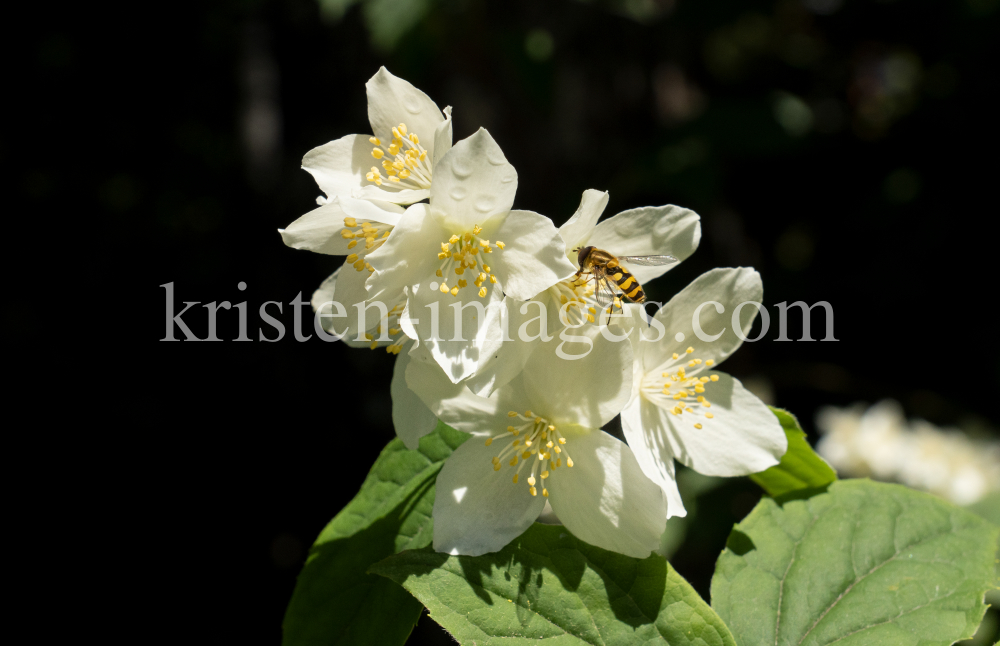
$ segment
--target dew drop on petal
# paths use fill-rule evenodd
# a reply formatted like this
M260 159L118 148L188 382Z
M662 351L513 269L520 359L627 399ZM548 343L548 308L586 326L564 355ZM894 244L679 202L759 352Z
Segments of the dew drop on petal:
M468 177L472 174L472 167L462 160L456 159L452 165L453 174L460 179L464 179Z
M430 290L434 291L438 290L439 286L439 282L434 281L429 284Z
M675 334L675 339L678 343L684 341L685 337L685 336L683 332L679 332Z
M516 173L512 170L509 172L504 174L501 178L501 182L505 184L514 181L516 178Z
M494 148L486 151L486 156L489 163L495 166L499 166L508 163L502 152L498 148Z
M475 210L480 212L485 213L489 212L493 205L494 201L492 197L484 195L477 198L474 204Z
M456 186L449 191L449 195L455 200L458 201L462 200L466 197L467 193L466 189L461 186Z
M408 112L415 115L421 113L421 108L420 103L416 96L412 94L409 94L403 97L403 106Z

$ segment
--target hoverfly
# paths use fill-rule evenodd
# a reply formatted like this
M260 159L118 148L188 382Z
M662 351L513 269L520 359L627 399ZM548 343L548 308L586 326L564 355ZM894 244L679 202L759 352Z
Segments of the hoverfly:
M668 255L616 256L593 246L577 248L579 269L575 278L579 278L586 273L590 273L595 282L595 297L600 307L610 309L613 303L620 307L620 300L616 302L616 298L624 298L635 303L643 303L646 297L641 286L632 274L622 263L643 266L661 266L679 262L675 257Z

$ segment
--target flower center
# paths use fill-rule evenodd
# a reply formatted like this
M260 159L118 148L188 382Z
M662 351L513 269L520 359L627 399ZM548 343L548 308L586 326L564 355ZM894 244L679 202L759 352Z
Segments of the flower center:
M371 273L374 269L363 257L379 248L390 234L393 227L387 224L379 223L364 222L359 226L354 218L345 216L344 223L345 228L341 232L341 237L350 241L347 246L350 250L355 248L362 239L365 243L365 249L359 253L352 253L347 256L346 262L353 265L358 272L366 269ZM358 230L351 230L356 226Z
M372 156L377 160L381 160L382 169L374 165L366 176L367 180L381 186L384 181L401 188L412 189L428 189L431 185L431 163L426 150L419 144L419 138L415 132L408 133L405 124L401 123L392 129L393 138L388 146L384 146L379 138L372 136L369 140L374 146ZM384 169L386 176L381 175Z
M438 289L443 293L449 292L456 297L460 290L467 286L468 282L464 275L467 269L471 274L478 271L478 276L472 281L478 289L478 296L482 298L487 295L487 289L484 284L487 280L492 284L496 284L497 280L486 260L486 255L493 252L494 247L500 250L504 250L505 244L499 240L491 244L489 240L479 238L482 228L476 224L471 232L466 232L462 235L454 234L446 241L440 243L440 250L437 254L438 259L444 261L436 271L436 276L442 278L441 284L431 283L431 289ZM456 282L450 288L448 285L448 280L453 278Z
M695 349L689 346L683 356L674 352L671 360L661 367L662 372L659 378L652 376L644 380L643 393L650 400L660 400L659 404L674 415L710 419L715 417L709 410L712 405L704 394L708 385L719 380L718 375L698 376L714 364L714 360L704 360L691 357ZM695 421L693 425L697 430L704 426L700 421Z
M566 306L566 317L571 325L579 325L585 320L594 324L597 313L596 304L593 298L594 288L590 285L590 281L582 277L574 277L562 281L549 288L549 293L551 297L559 302L561 306Z
M516 425L509 425L506 432L488 438L485 442L485 446L491 446L495 440L512 437L516 439L505 447L492 459L493 471L500 471L504 462L517 469L511 480L517 485L522 470L529 464L527 481L530 495L537 496L536 484L542 480L542 496L548 497L548 492L543 483L557 469L563 465L561 454L565 453L567 467L572 467L574 463L566 448L567 439L545 418L535 415L529 410L522 415L516 411L508 411L508 417L517 419ZM557 456L553 461L553 453Z
M391 342L386 348L386 351L391 354L399 354L407 338L401 328L399 323L399 319L406 306L406 300L404 299L396 304L389 310L387 318L388 332ZM382 324L380 323L375 329L375 333L365 333L365 338L371 342L370 349L374 350L379 345L378 337L382 335Z

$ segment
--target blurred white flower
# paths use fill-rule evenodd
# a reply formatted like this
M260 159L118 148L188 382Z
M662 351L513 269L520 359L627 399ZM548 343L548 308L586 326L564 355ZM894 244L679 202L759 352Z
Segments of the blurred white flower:
M899 404L891 400L884 400L866 409L864 404L857 404L849 408L825 407L818 412L816 423L823 436L817 444L817 451L844 475L894 481L941 496L959 505L971 505L989 492L1000 490L1000 442L975 441L957 429L941 429L923 420L907 421Z

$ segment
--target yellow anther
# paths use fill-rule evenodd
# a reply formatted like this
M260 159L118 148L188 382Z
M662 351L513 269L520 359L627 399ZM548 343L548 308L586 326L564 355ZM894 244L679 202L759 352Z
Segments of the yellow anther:
M561 444L566 444L566 439L564 438L559 438L558 441Z
M361 271L365 267L365 263L364 259L360 259L356 261L353 265L356 270L357 271Z
M355 233L349 230L345 229L341 231L342 238L347 239L352 239L355 237Z
M519 414L515 411L509 411L508 414L509 417L515 417Z
M448 242L452 244L456 243L460 241L460 237L454 234L450 237Z
M715 364L714 360L709 359L711 360L706 360L705 363L706 366L711 366Z
M705 392L705 388L701 385L697 385L694 389L696 393L701 393Z
M500 470L502 465L498 464L495 464L494 467L494 471L498 471Z
M377 137L373 136L369 138L370 143L374 145L378 146L382 143L380 141Z
M374 237L367 237L365 238L366 242L365 245L367 249L373 248L374 244Z
M485 264L483 264L482 267L483 272L488 273L490 273L491 270L489 266Z
M427 155L426 151L422 151L419 156L420 160L425 160Z
M398 328L391 328L390 327L389 332L391 336L394 336L400 333L401 330Z
M562 452L560 447L559 446L555 446L554 449L557 454Z
M693 347L689 347L688 349L687 347L686 353L689 354L694 352L694 348Z
M522 459L526 459L530 457L531 453L530 451L526 451L522 453L521 456Z
M404 164L400 161L396 161L391 165L398 171L403 171L404 169ZM402 173L399 174L402 176ZM408 175L408 171L406 171L407 173Z
M390 155L394 156L398 154L399 150L399 146L395 141L389 146L388 150L390 154Z
M365 264L365 268L371 273L375 272L374 271L374 267L371 264L366 262Z
M542 494L544 498L549 496L549 494L546 488L543 488Z
M478 254L479 250L479 248L477 247L473 247L467 251L473 255L474 255Z
M374 158L376 159L380 159L383 157L384 153L381 148L374 148L371 153Z
M568 301L567 297L564 295L560 295L560 300L561 304L566 304Z
M416 133L411 133L409 136L410 141L414 144L419 144L419 139ZM406 151L409 152L411 151Z
M692 411L693 413L693 409L689 407L687 407L686 409L685 407L685 412L691 413Z
M460 275L464 273L464 268L460 266L454 268L454 270L456 274Z
M479 242L480 246L484 248L488 248L489 246L489 240L485 239L481 239Z
M446 283L442 283L439 289L441 293L447 293L449 290L448 285L447 287Z
M705 401L705 397L703 395L699 395L696 399L699 403Z
M493 442L493 438L487 438L485 442L485 446L490 446Z
M388 179L392 182L398 182L400 181L398 177L394 176L390 176Z
M407 129L405 124L401 122L398 126L398 131L404 135L407 133Z
M536 480L534 476L532 475L528 477L527 481L529 485L533 486L536 484Z
M466 287L468 283L465 279L460 279L458 282L458 288L462 288Z
M697 423L693 426L697 429L701 429L703 428L702 424L698 423Z
M694 360L692 360L688 362L688 367L695 367L697 364L698 363Z
M702 377L698 380L702 383L706 383L710 381L711 380L707 377Z
M530 440L526 439L525 441L525 445L526 447L530 447L531 446L533 442Z
M549 476L549 471L547 470L541 472L540 477L543 479L547 479Z
M574 465L574 463L572 459L568 457L567 460L567 466L569 467L573 467Z
M349 255L348 255L346 259L347 264L352 264L357 261L358 257L358 255L353 253Z
M547 428L548 431L553 431L555 430L555 426L553 425L549 425Z
M709 419L715 418L713 417L715 416L711 413L705 413L705 417Z
M482 231L482 227L478 225L474 225L473 232L472 230L473 235L477 235Z
M457 285L450 290L450 292L453 296L457 296L457 295L459 291L459 287Z
M526 410L524 416L530 418L534 418L535 416L530 410Z
M344 222L345 227L353 227L357 226L357 224L355 218L351 217L345 217Z
M437 269L435 273L437 277L443 277L443 274L441 269Z
M535 487L533 486L531 486L529 490L530 494L533 496L537 496L537 492Z
M487 294L487 290L484 286L478 291L478 296L482 298L486 296Z
M502 250L505 248L505 244L503 242L499 241L495 242L496 246Z
M373 340L374 336L370 333L365 333L364 335L367 340Z
M718 375L711 375L710 379L711 379L712 382L717 382L719 379Z
M552 448L554 445L553 441L549 440L546 444L546 445L548 448Z
M356 240L352 240L352 241L348 243L347 247L349 248L347 249L352 249L357 245L358 241Z
M496 456L494 456L491 460L493 464L499 464L500 461L498 457Z
M673 359L675 360L679 358L679 355L677 353L673 353L672 358Z
M710 402L706 400L707 401L701 402L701 404L702 406L708 408L712 407Z
M595 319L593 315L587 313L586 318L590 323L595 323Z
M515 484L519 483L518 482L519 476L518 474L514 474L512 481ZM513 465L513 461L511 465L512 467ZM516 461L516 456L515 459Z
M697 364L701 364L702 362L702 360L700 359L694 359L694 363Z
M443 260L449 257L449 253L441 251L437 254L438 258Z
M497 279L495 275L491 274L490 275L489 277L491 284L495 284L497 283Z

